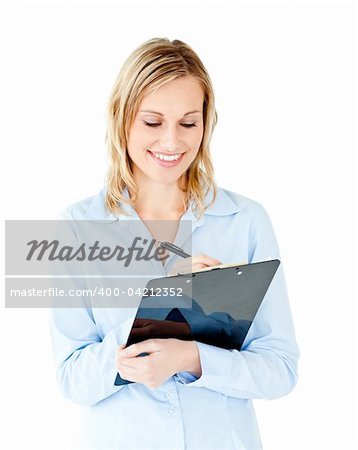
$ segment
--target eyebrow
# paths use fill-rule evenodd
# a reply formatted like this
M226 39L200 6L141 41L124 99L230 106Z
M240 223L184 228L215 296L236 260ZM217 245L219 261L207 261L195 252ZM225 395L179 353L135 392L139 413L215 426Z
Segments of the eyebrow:
M162 113L151 110L140 110L139 112L149 113L153 113L163 117L163 114ZM197 111L191 111L184 114L183 117L187 116L191 114L198 113L202 113L202 111L201 111L195 110Z

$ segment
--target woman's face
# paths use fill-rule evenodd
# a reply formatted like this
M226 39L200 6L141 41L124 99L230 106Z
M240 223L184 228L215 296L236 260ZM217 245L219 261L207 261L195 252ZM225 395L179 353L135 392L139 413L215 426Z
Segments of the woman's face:
M133 164L134 177L139 181L144 177L156 182L167 184L177 182L180 177L188 168L197 155L203 136L203 108L204 94L201 85L195 78L190 76L176 79L169 82L159 88L154 92L145 95L141 103L129 133L128 152Z

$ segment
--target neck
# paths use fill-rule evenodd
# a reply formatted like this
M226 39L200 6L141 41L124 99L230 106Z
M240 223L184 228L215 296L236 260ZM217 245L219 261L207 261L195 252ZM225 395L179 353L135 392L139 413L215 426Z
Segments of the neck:
M140 180L138 192L138 196L135 203L135 209L139 215L149 219L164 219L171 220L180 218L185 211L185 195L179 188L178 183L164 184L166 183L158 183L151 180Z

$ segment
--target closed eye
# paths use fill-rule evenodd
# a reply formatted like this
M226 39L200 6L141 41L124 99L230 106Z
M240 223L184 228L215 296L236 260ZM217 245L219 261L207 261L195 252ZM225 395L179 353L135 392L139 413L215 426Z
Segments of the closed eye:
M144 124L147 126L152 127L157 127L161 125L161 123L153 123L145 121L144 120ZM186 128L196 127L196 124L194 123L183 123L180 125Z

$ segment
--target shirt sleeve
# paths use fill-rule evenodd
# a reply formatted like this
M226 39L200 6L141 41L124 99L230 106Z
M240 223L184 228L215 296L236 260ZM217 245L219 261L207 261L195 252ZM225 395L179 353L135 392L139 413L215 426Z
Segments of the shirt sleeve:
M112 329L102 340L99 334L90 309L84 308L51 308L50 313L50 329L56 364L57 381L65 398L81 405L91 406L122 389L124 386L114 386L117 371L115 365L117 348L121 344L122 332L120 327Z
M93 315L93 309L89 306L88 301L85 297L76 299L76 307L54 307L49 309L49 327L55 359L57 380L61 391L64 397L76 403L87 406L91 406L122 389L124 386L115 386L114 382L117 374L115 363L116 359L116 352L119 345L123 343L123 323L110 331L104 336L100 334ZM71 242L75 234L71 227L72 222L66 222L69 226L58 226L58 236L64 238L66 242ZM88 288L85 278L79 277L70 277L67 282L73 288L84 289ZM74 220L70 213L65 210L57 215L57 219L69 221ZM66 267L62 265L61 270L67 273ZM57 268L50 272L55 276Z
M291 391L297 382L297 370L299 351L296 340L282 264L280 264L256 316L249 330L242 347L241 351L223 349L196 341L199 352L202 370L202 375L197 377L189 372L181 372L177 374L179 382L193 388L200 387L216 391L228 396L246 399L262 398L271 399L282 397ZM270 219L264 208L260 206L251 232L248 259L250 263L272 259L280 259L278 246Z

